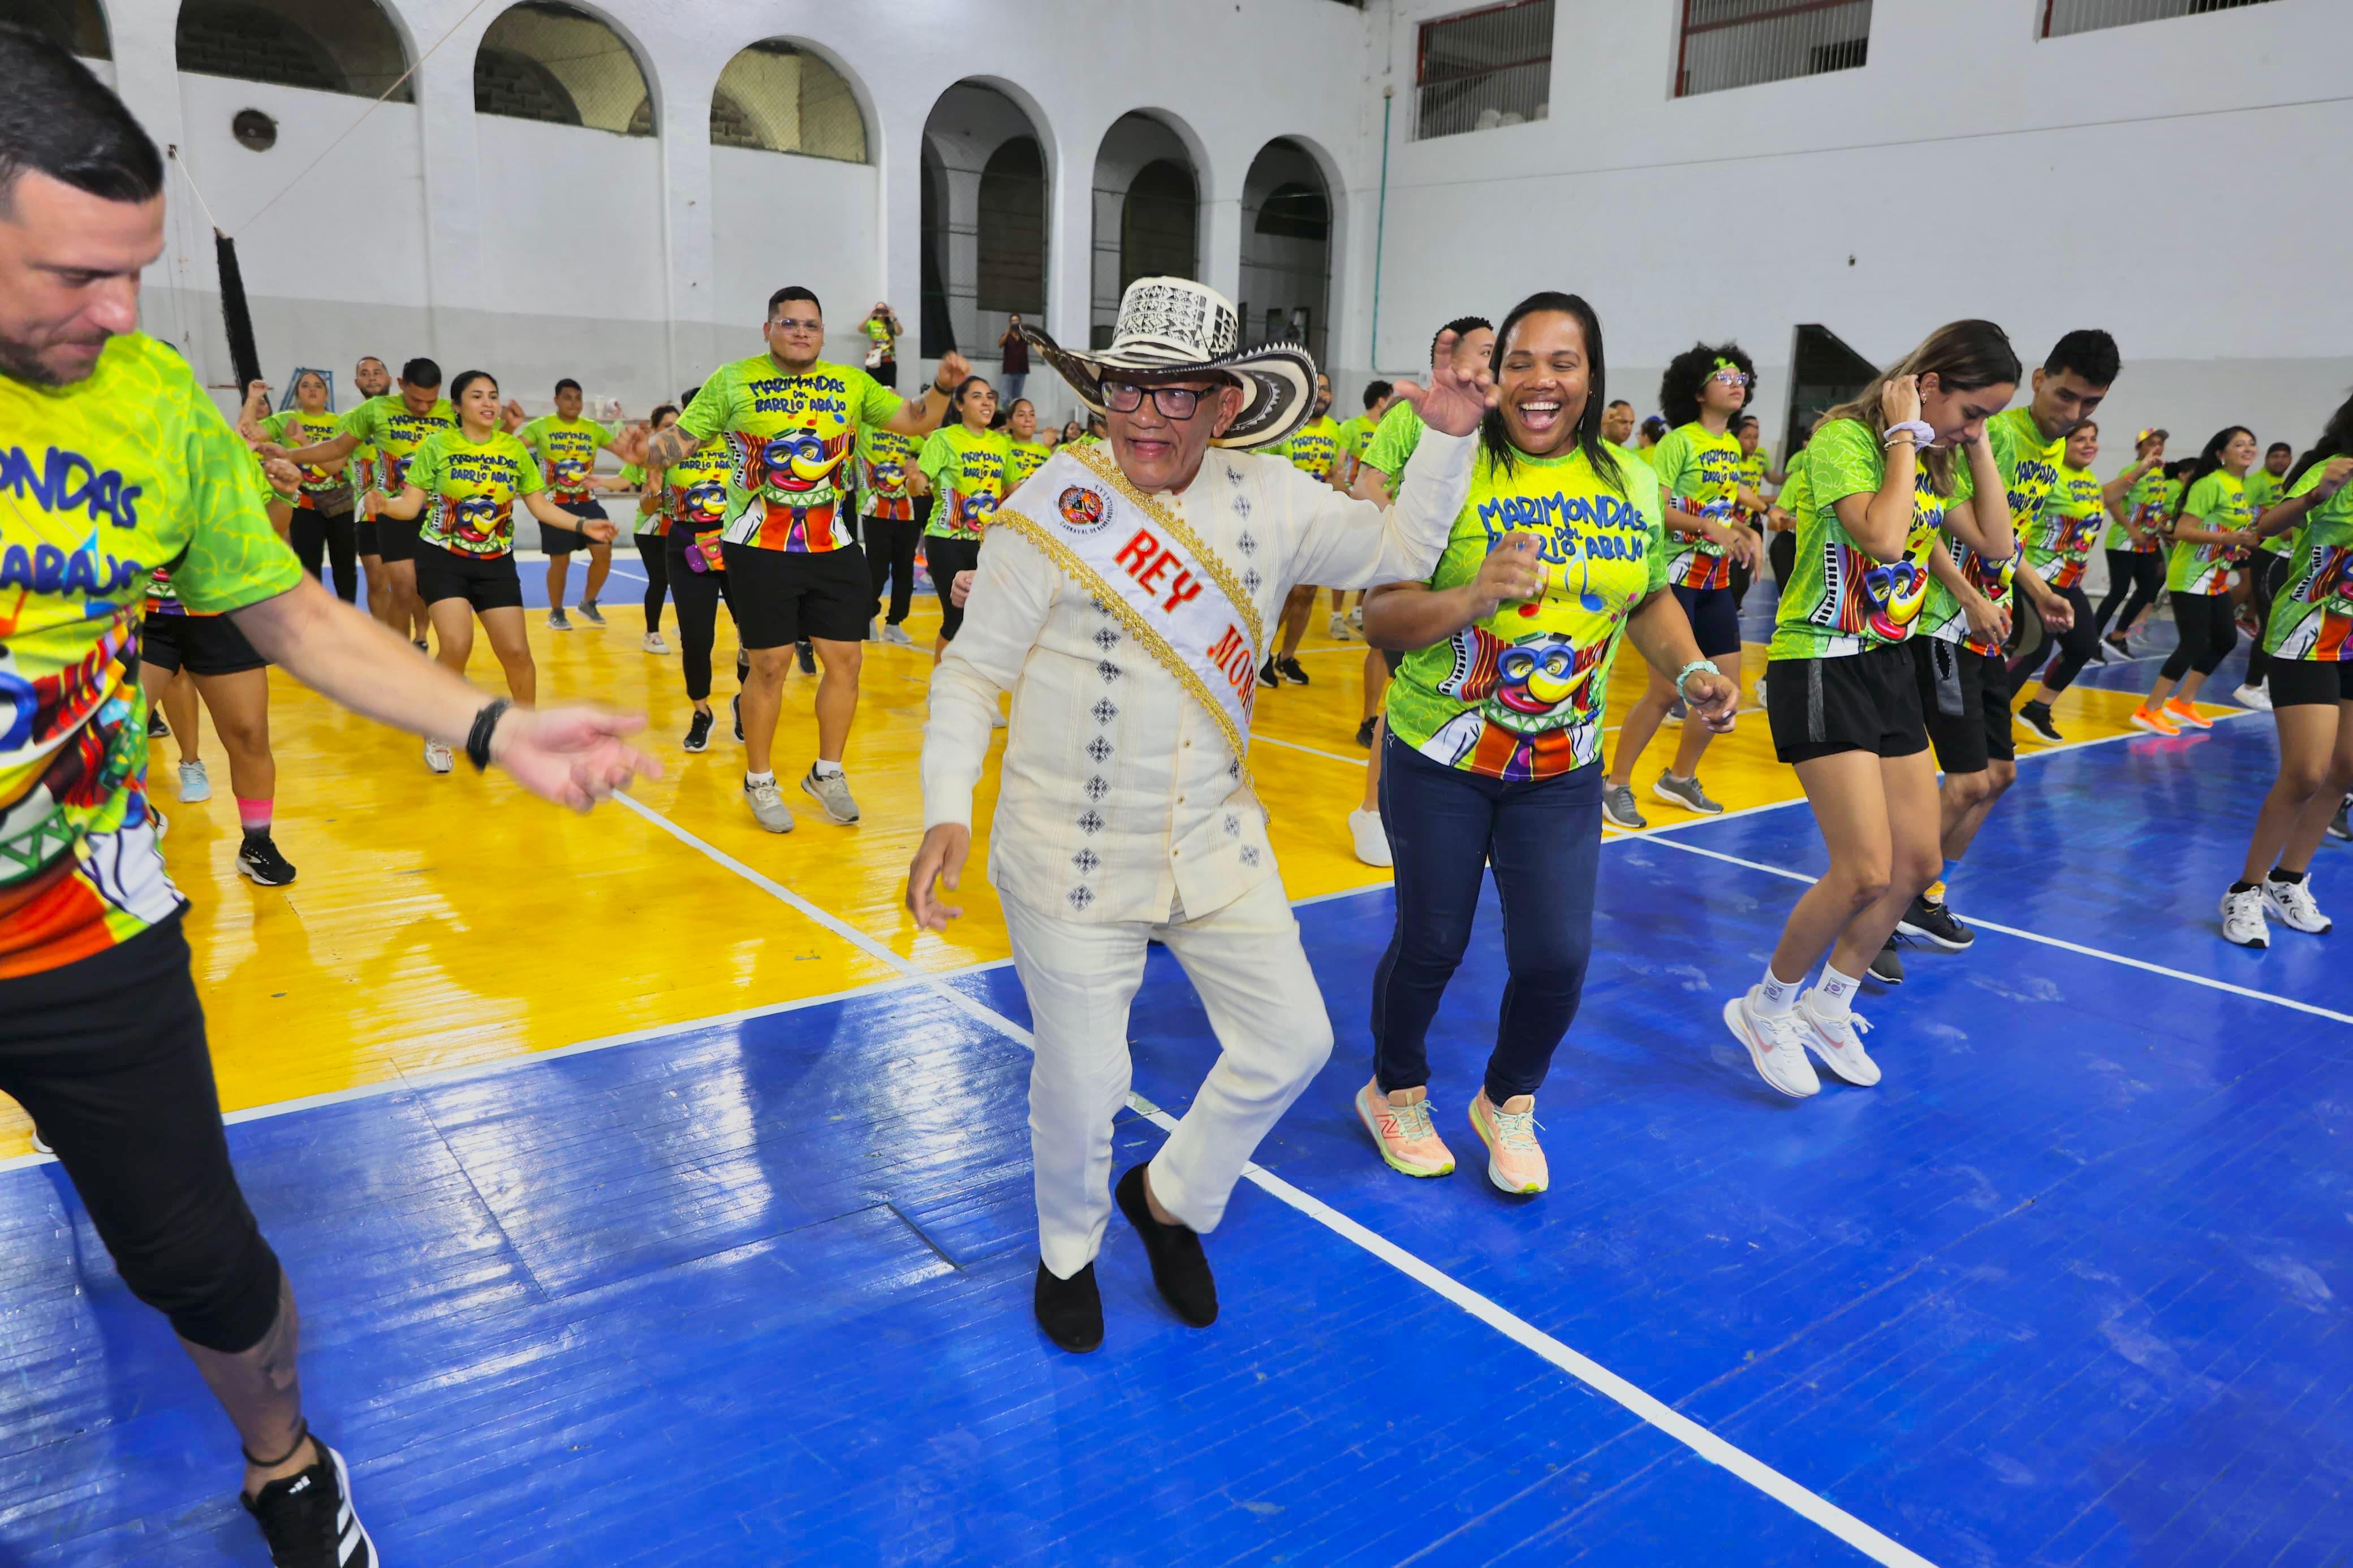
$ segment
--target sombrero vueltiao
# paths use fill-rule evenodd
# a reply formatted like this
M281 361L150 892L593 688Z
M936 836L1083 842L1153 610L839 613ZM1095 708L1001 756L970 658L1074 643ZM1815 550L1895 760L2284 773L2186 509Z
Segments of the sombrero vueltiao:
M1154 380L1187 378L1215 373L1233 378L1245 394L1245 406L1216 446L1241 450L1282 441L1313 416L1317 371L1304 347L1287 342L1239 351L1240 320L1234 306L1216 290L1187 279L1158 277L1135 279L1124 293L1110 347L1087 354L1062 348L1043 331L1025 322L1021 335L1066 379L1090 411L1105 414L1100 384L1105 373Z

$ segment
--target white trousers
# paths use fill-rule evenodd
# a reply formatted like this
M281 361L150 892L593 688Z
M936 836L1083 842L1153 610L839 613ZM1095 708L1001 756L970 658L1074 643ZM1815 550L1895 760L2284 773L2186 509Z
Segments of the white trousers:
M1269 878L1233 903L1208 916L1166 922L1083 923L1063 920L1005 896L1001 900L1016 967L1031 1005L1035 1047L1029 1115L1042 1260L1058 1278L1070 1278L1097 1256L1110 1217L1113 1123L1131 1088L1128 1012L1143 978L1148 940L1156 936L1177 959L1202 1001L1222 1053L1151 1168L1152 1195L1190 1227L1205 1234L1219 1225L1233 1187L1260 1142L1327 1060L1335 1036L1280 879Z

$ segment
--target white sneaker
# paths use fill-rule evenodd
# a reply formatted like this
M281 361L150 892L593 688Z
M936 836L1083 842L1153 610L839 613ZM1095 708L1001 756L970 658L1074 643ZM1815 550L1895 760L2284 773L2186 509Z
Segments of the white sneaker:
M1806 1041L1812 1032L1792 1011L1777 1016L1767 1016L1755 1010L1756 988L1725 1003L1723 1016L1730 1031L1747 1048L1756 1069L1768 1085L1791 1098L1808 1098L1820 1092L1820 1079L1806 1054Z
M880 640L887 644L902 647L914 647L913 637L898 623L888 623L881 630Z
M1859 1037L1871 1029L1865 1018L1850 1011L1834 1018L1810 1005L1810 991L1799 998L1796 1010L1807 1026L1805 1044L1837 1077L1855 1086L1869 1087L1880 1082L1882 1071L1864 1048Z
M2244 708L2261 711L2271 711L2274 705L2265 686L2242 683L2232 691L2232 699Z
M2264 888L2260 886L2242 892L2226 891L2221 903L2222 934L2227 941L2243 946L2264 948L2268 947L2268 931L2265 915L2268 900Z
M2266 879L2260 887L2264 912L2271 918L2276 918L2295 930L2312 934L2325 934L2332 929L2333 922L2316 907L2308 874L2304 881L2286 883Z
M1351 609L1349 616L1350 626L1357 630L1361 630L1363 624L1363 611L1361 605Z
M436 773L447 774L452 771L453 756L450 747L429 740L424 743L424 759L429 770Z
M659 632L650 632L646 635L642 644L643 650L649 654L666 655L671 651Z
M212 793L206 764L200 761L179 763L177 773L177 797L183 804L195 804L208 800Z
M1364 864L1378 868L1390 868L1394 865L1393 856L1379 813L1360 808L1350 811L1347 820L1356 858Z
M1327 619L1327 635L1338 640L1346 640L1350 624L1342 613L1335 611Z
M747 782L744 787L747 805L761 826L773 833L790 832L795 826L794 816L782 799L778 783L772 777L765 783L754 784Z
M801 788L818 803L821 809L829 819L839 824L850 825L860 821L860 809L847 786L846 773L839 772L827 775L819 774L813 769L802 778Z

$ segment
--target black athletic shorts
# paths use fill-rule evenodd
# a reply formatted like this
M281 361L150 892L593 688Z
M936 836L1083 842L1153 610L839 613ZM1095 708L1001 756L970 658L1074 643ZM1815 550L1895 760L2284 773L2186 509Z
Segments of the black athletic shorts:
M1911 638L1923 721L1941 770L1949 775L1984 772L1990 760L2013 761L2015 750L2006 661L1971 651L1959 644L1926 637Z
M419 551L419 521L416 520L401 520L386 514L375 520L377 552L385 562L416 561Z
M522 598L517 567L512 552L486 558L433 546L421 547L416 559L417 591L422 601L428 606L441 600L464 599L477 613L498 608L522 608Z
M848 642L862 641L873 605L873 593L862 548L851 542L826 552L784 552L729 542L723 549L741 646L748 649L786 647L805 638Z
M542 552L551 557L597 547L597 542L576 531L549 527L541 523L539 531ZM585 521L610 521L607 513L600 502L592 499L577 503L557 502L558 506L568 514Z
M1712 659L1742 652L1736 600L1732 587L1702 589L1672 584L1673 596L1685 611L1703 657Z
M206 1348L236 1354L260 1342L277 1317L281 1277L278 1259L261 1235L231 1169L202 1014L179 914L119 944L59 967L0 983L0 1091L18 1101L57 1152L125 1284L138 1299L166 1314L180 1336ZM27 1229L12 1237L11 1246L47 1253L60 1279L79 1268L68 1237Z
M2353 701L2353 660L2317 660L2275 657L2269 663L2267 688L2274 708Z
M185 668L191 675L213 677L267 668L268 662L227 615L198 616L182 613L146 615L142 636L142 662L173 674Z
M1768 719L1778 759L1790 765L1849 751L1862 751L1885 758L1906 757L1927 748L1913 657L1907 645L1894 643L1846 657L1771 660L1767 670Z
M381 556L379 539L379 524L377 520L365 516L363 511L355 510L353 515L357 555L362 557Z

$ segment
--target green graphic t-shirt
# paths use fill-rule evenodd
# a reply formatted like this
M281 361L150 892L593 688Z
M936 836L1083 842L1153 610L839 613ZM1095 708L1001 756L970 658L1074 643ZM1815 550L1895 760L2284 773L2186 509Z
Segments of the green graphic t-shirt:
M2353 655L2353 483L2348 483L2327 501L2306 512L2291 536L2289 578L2274 597L2264 631L2263 648L2274 657L2314 661L2345 661ZM2288 500L2315 490L2326 474L2326 462L2316 462L2285 490Z
M46 971L108 949L168 918L182 902L159 858L145 783L147 705L138 678L142 610L156 567L171 566L173 586L189 612L220 615L278 595L301 583L301 566L269 524L257 460L173 349L136 331L110 340L87 379L62 387L36 386L0 375L0 979Z
M1728 432L1715 433L1695 421L1671 430L1649 456L1658 483L1666 489L1670 507L1735 527L1742 456L1736 437ZM1722 546L1698 533L1670 530L1668 574L1673 584L1698 590L1730 586L1730 559Z
M1009 465L1007 477L1007 491L1008 495L1039 468L1051 457L1051 449L1038 442L1013 442L1008 436Z
M518 437L499 429L480 444L470 441L459 430L432 434L418 447L410 464L406 481L426 492L425 509L420 514L420 543L487 560L512 553L516 499L545 489L539 463Z
M2251 469L2244 479L2243 485L2253 520L2259 521L2263 512L2281 500L2284 493L2283 479L2263 468L2258 467ZM2290 533L2284 532L2272 536L2263 542L2262 548L2268 552L2284 553L2290 548Z
M1794 519L1800 516L1810 503L1810 489L1806 478L1810 448L1801 448L1790 458L1784 470L1784 482L1773 500Z
M678 426L700 442L723 437L730 455L728 509L722 536L729 542L792 552L825 552L854 542L847 523L835 525L843 474L860 426L886 424L896 416L903 401L860 369L819 361L804 373L787 374L765 352L724 366L706 379Z
M1365 450L1362 461L1388 477L1389 491L1393 496L1405 467L1418 446L1424 427L1414 404L1401 397L1385 414Z
M1376 420L1361 415L1342 422L1340 426L1339 448L1341 459L1348 465L1352 483L1354 464L1361 460L1377 427Z
M596 452L612 445L618 429L585 419L565 419L551 414L529 421L514 433L516 438L531 451L540 467L545 490L555 503L568 507L589 501L595 493L588 481L595 468Z
M1769 457L1762 447L1742 458L1739 468L1740 482L1760 497L1764 496L1769 467Z
M1442 764L1513 781L1550 777L1595 763L1600 757L1608 679L1630 613L1667 584L1665 546L1655 486L1641 468L1618 460L1615 484L1602 477L1581 450L1546 460L1517 455L1504 472L1483 452L1475 459L1471 489L1429 585L1441 591L1473 581L1491 549L1514 531L1537 538L1545 588L1537 601L1501 604L1495 614L1440 644L1409 654L1388 689L1386 709L1389 729L1400 741Z
M1318 479L1327 479L1340 450L1340 426L1327 416L1317 416L1295 432L1286 441L1268 449L1270 455L1286 456L1294 467Z
M1784 586L1768 657L1776 660L1844 657L1906 641L1915 632L1931 582L1927 561L1949 506L1971 499L1974 493L1968 470L1956 453L1950 493L1936 490L1926 464L1915 456L1913 519L1900 554L1893 562L1881 563L1862 550L1836 518L1835 502L1850 495L1875 495L1885 476L1885 456L1877 437L1861 422L1844 418L1824 425L1807 447L1803 510L1794 511L1796 545L1790 579Z
M375 484L385 495L396 497L406 482L406 470L418 446L436 430L456 430L455 410L447 399L438 400L426 415L413 414L397 392L380 395L358 405L342 421L341 433L353 435L376 452Z
M2043 437L2028 405L2005 410L1987 420L1984 439L2003 480L2014 533L2021 542L2031 536L2056 479L2064 451L2064 437ZM1992 643L1970 634L1957 596L1932 578L1928 601L1918 629L1988 656L1999 651ZM1948 547L1961 573L1999 608L2011 605L2016 552L1998 567L1989 568L1975 551L1955 539ZM1966 452L1955 451L1956 467L1965 471Z
M715 442L699 447L681 461L661 470L660 526L655 531L666 535L676 530L692 538L714 534L723 527L728 500L728 483L733 459L726 444Z
M2103 549L2156 554L2164 549L2163 534L2180 490L2180 483L2167 477L2161 466L2145 472L2127 491L2122 508L2147 537L2147 542L2137 545L2121 522L2112 521L2103 540ZM2134 464L2117 471L2120 479Z
M2242 480L2219 468L2192 483L2181 507L2179 520L2218 531L2243 530L2252 525L2253 516ZM2232 565L2232 547L2222 544L2175 541L2170 547L2166 584L2169 592L2211 595L2227 592Z
M913 521L914 514L914 499L906 488L909 476L917 469L922 442L875 426L861 426L856 442L861 515L889 521Z
M2081 580L2106 515L2100 479L2091 471L2068 466L2062 460L2054 483L2043 503L2039 522L2023 537L2027 563L2055 590L2075 586Z
M1007 474L1011 445L1001 431L987 431L976 435L960 423L934 430L923 445L918 464L933 487L934 502L925 530L926 536L978 539L1008 490Z
M259 427L267 440L292 450L333 439L342 433L343 420L332 413L306 414L298 408L289 408L260 420ZM353 493L348 466L332 470L308 465L300 466L301 479L296 505L299 509L339 512L348 510Z

